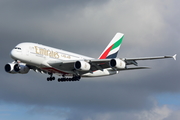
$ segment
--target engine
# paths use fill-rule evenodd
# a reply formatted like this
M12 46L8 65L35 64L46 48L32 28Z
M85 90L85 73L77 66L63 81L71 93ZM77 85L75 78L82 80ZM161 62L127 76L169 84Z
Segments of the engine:
M110 62L109 63L110 67L115 68L121 69L126 68L126 63L124 61L117 58L113 59L112 58Z
M16 64L13 63L10 63L6 64L4 68L6 72L14 74L17 73L14 69L14 65Z
M17 73L25 74L29 72L30 68L29 70L29 67L24 64L20 63L21 64L13 63L9 63L4 66L6 67L4 67L6 72L14 74Z
M76 70L83 71L89 71L91 67L92 66L88 63L84 61L76 61L74 65L74 67Z

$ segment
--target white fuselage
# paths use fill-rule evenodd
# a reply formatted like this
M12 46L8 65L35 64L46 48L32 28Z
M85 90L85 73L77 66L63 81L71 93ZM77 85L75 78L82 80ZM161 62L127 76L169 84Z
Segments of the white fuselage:
M11 52L11 55L13 59L16 59L29 64L41 66L43 61L60 60L74 60L93 59L89 57L88 57L73 53L58 49L54 48L39 44L35 43L21 43L16 46L17 48L21 48L21 50L17 49L13 49Z
M47 62L54 61L63 61L80 60L89 60L93 59L93 58L77 54L54 48L39 44L35 43L31 43L27 42L28 43L21 43L16 46L11 52L11 56L14 60L18 60L26 64L38 67L38 68L42 69L47 68L44 70L50 70L48 69L54 70L54 73L61 75L62 73L66 73L66 71L63 71L52 68ZM99 70L87 73L82 75L82 76L87 77L93 77L109 75L115 74L119 71L115 71L110 68L107 69Z

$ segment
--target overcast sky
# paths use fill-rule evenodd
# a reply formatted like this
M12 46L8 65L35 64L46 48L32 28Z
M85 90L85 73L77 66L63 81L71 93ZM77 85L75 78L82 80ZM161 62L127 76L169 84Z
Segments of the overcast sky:
M57 120L125 120L179 120L180 116L180 63L178 57L176 61L171 59L148 61L140 61L139 65L145 66L149 66L153 69L145 70L125 71L113 76L94 78L83 78L78 82L71 82L59 83L56 81L46 82L47 75L38 74L32 71L25 75L15 74L9 74L4 71L4 64L14 61L9 56L10 51L19 43L27 41L39 43L53 47L62 49L96 58L98 58L101 53L116 33L121 32L125 34L124 40L118 55L119 58L145 57L152 56L180 54L180 37L179 33L180 29L180 17L179 0L90 0L25 0L0 0L0 41L1 39L0 50L1 60L0 65L1 69L0 90L0 119L7 120L17 119L20 120L37 120L41 119L46 120L50 119Z

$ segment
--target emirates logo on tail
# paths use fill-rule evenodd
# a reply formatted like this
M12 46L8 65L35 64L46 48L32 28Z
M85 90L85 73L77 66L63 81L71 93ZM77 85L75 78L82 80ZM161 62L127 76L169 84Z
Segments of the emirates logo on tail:
M117 33L106 48L100 56L99 59L115 58L116 58L120 47L121 46L124 35L125 34L119 33Z

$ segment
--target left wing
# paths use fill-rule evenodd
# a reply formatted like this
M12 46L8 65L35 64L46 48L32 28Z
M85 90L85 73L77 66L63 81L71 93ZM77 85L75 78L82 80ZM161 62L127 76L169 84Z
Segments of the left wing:
M102 70L106 68L109 68L109 61L112 59L92 59L90 60L69 60L49 61L48 63L50 66L62 71L73 74L74 73L76 73L76 71L80 71L80 73L85 74L83 73L87 73L91 71L92 72L98 70Z
M49 61L48 63L50 66L54 68L62 71L66 73L72 74L76 74L78 70L79 75L80 74L84 74L90 72L92 72L98 70L102 70L108 68L112 68L112 70L120 71L122 70L126 70L143 69L147 69L150 67L132 67L130 68L126 66L132 64L136 66L138 66L138 63L135 61L142 60L148 60L161 59L170 58L174 58L175 61L176 59L176 54L173 56L163 56L151 57L133 58L122 58L104 59L99 59L81 60L75 60L61 61L63 60Z
M159 59L172 58L175 60L176 60L176 58L177 54L176 54L172 56L161 56L151 57L147 57L133 58L123 58L123 59L126 63L128 65L132 64L136 66L138 66L138 63L135 61L142 60L150 60Z

